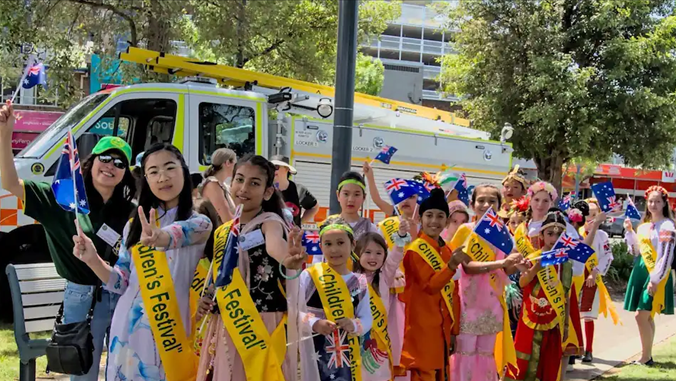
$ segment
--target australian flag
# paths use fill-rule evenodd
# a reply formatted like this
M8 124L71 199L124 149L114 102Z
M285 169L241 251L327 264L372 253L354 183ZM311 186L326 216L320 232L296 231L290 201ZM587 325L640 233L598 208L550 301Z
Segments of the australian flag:
M627 198L628 200L627 209L626 207L625 216L628 218L636 220L640 220L641 218L640 212L638 210L631 199L632 198Z
M434 185L433 185L428 182L424 181L408 180L409 186L413 187L418 195L418 199L417 203L420 204L426 199L430 196L431 189L434 189Z
M559 237L559 238L553 249L555 250L560 249L564 250L569 258L575 260L584 264L594 252L592 248L580 240L574 237L572 237L565 232Z
M385 145L381 150L375 158L375 160L378 160L386 164L390 164L390 161L394 154L395 154L397 150L398 149L394 147Z
M544 267L560 264L567 261L569 257L565 249L560 248L558 249L554 249L550 251L543 252L541 258L541 266Z
M468 188L468 184L466 179L466 175L463 173L459 178L453 188L455 190L458 192L458 199L464 203L465 205L469 206L470 198L470 194Z
M384 184L386 191L390 197L395 206L408 198L418 193L418 189L413 183L412 185L410 181L399 178L395 178L388 181Z
M484 239L505 254L511 253L514 243L507 226L491 207L476 225L474 231L477 235Z
M572 196L573 195L569 194L568 195L562 198L558 201L558 208L565 212L571 208Z
M603 212L608 212L620 209L623 205L617 201L613 186L611 182L605 182L603 183L598 183L591 186L593 192L596 197Z
M240 219L242 206L240 205L235 212L235 216L232 222L228 237L226 239L226 244L224 250L224 255L218 274L215 287L223 287L228 285L231 283L234 270L238 266L239 252L239 239Z
M303 231L302 243L305 248L308 255L323 255L319 244L320 242L320 237L317 231Z
M56 201L64 210L84 214L88 214L90 210L88 204L78 152L71 132L69 129L67 136L52 184L52 190Z
M36 63L27 69L26 75L24 79L22 84L23 88L29 89L39 84L45 87L47 86L45 70L43 63Z

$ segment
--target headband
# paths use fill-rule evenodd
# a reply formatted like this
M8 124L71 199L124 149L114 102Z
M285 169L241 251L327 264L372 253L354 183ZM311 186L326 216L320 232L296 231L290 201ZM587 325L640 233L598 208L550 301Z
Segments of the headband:
M544 230L550 227L554 226L558 227L564 231L565 231L566 227L566 226L558 222L556 222L554 221L542 226L540 230L540 232L544 232Z
M664 187L660 186L654 185L649 187L646 191L644 195L645 199L647 199L651 192L657 192L661 193L663 197L668 199L668 194L667 190Z
M360 187L365 191L365 185L359 181L354 179L348 179L341 182L340 182L338 186L338 190L339 190L344 186L348 184L354 184L359 186Z
M333 230L340 230L344 231L350 235L354 235L352 228L348 225L344 224L331 224L322 228L319 233L320 237L325 233L328 231Z
M519 165L515 165L515 166L502 181L502 185L504 185L507 181L512 180L514 180L522 184L522 185L526 190L528 187L529 181L523 176L519 173L519 169L520 169Z
M543 181L539 181L532 184L528 190L529 199L531 198L537 193L541 191L546 191L550 196L553 202L558 198L558 193L552 184Z

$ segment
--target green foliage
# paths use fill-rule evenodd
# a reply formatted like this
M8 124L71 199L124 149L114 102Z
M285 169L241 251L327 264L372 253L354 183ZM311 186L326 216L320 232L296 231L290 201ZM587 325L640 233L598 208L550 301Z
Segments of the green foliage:
M534 159L542 179L560 184L562 167L574 157L599 162L615 153L621 155L628 164L646 167L668 166L676 139L676 57L672 54L676 46L676 21L669 0L591 0L582 2L566 0L495 0L475 1L467 0L436 5L451 18L448 27L457 31L451 44L459 54L443 57L441 78L446 91L462 97L462 105L474 121L476 127L492 132L496 137L506 121L515 127L513 141L516 156Z
M623 241L619 241L611 243L611 248L614 258L608 271L606 277L616 283L626 283L630 277L634 262L634 257L629 253L627 244Z
M363 54L359 53L357 57L355 76L355 92L377 96L382 89L384 77L384 66L380 60Z

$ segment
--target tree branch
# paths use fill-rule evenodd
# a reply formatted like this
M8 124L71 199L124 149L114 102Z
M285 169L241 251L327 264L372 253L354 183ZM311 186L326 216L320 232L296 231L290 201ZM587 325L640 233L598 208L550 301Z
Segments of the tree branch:
M136 28L136 24L132 17L127 14L113 5L102 3L98 3L85 0L68 0L69 2L85 5L96 8L106 9L126 20L129 25L130 29L130 42L132 46L137 46L138 42L137 32Z

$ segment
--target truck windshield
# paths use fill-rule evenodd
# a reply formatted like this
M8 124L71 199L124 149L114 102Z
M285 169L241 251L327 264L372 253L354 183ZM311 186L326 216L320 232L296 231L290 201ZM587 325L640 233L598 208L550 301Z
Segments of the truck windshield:
M35 158L40 157L48 150L52 147L54 138L60 137L67 129L75 127L78 123L106 99L110 95L107 93L97 93L87 97L73 107L58 119L29 145L16 156L20 157Z

